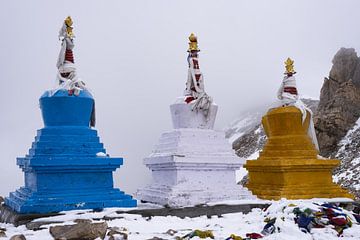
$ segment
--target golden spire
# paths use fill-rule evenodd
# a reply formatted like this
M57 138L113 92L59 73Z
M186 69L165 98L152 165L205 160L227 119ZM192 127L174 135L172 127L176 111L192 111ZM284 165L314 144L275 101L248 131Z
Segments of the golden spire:
M66 26L66 30L68 37L72 38L74 35L72 29L73 31L73 26L72 28L73 22L71 16L68 16L64 21L64 22Z
M189 39L190 43L189 41L189 47L188 52L195 51L200 51L199 47L198 49L198 44L196 35L193 33L191 33L191 34L188 39Z
M286 70L285 74L294 74L296 73L294 69L294 61L292 59L288 58L287 59L285 62L284 61Z

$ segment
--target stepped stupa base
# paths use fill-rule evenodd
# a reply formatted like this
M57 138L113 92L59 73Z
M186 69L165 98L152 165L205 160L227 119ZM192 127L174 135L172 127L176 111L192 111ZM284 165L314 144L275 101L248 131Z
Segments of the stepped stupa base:
M339 198L337 197L353 198L353 196L339 186L332 182L332 169L336 167L340 162L337 160L333 160L311 159L313 160L303 159L283 159L279 160L264 161L254 160L247 160L246 167L249 172L249 177L251 180L247 186L259 199L269 199L278 200L282 198L293 199L329 198Z
M82 209L100 209L108 207L135 207L138 202L131 197L113 186L113 172L123 164L123 158L110 158L100 140L96 130L89 127L89 124L94 102L93 98L88 91L82 90L78 96L69 96L67 90L59 90L53 95L46 91L40 99L40 104L43 116L45 127L39 130L30 150L26 156L17 158L17 165L24 171L25 186L11 193L5 200L6 206L21 214L39 214Z
M248 160L244 167L249 171L249 182L247 186L258 198L278 200L282 198L293 199L332 198L353 198L353 196L332 181L332 170L339 164L340 160L330 159L318 159L315 147L307 133L311 118L309 111L304 122L302 120L302 115L300 110L293 106L270 109L261 121L268 139L264 147L257 160Z
M210 117L206 122L201 112L197 113L192 111L190 105L183 103L176 103L171 106L171 111L175 130L162 134L160 139L153 152L149 157L144 159L144 163L152 172L152 182L147 186L139 190L136 194L137 199L144 201L172 207L178 207L191 206L213 202L230 200L251 199L255 198L246 188L236 184L236 179L235 172L244 164L244 159L237 157L226 138L224 133L212 130L217 108L216 104L211 106ZM181 126L191 126L191 128L181 128Z
M18 213L36 213L40 214L53 213L70 210L91 209L99 210L110 207L136 207L136 200L132 199L132 197L117 189L92 189L87 191L81 190L70 192L65 189L63 193L35 192L25 188L20 188L14 192L10 193L10 197L5 199L5 204Z
M136 197L144 202L149 202L171 207L176 207L193 206L201 204L231 200L248 199L256 198L245 188L235 183L235 171L241 166L240 159L235 157L232 159L237 161L230 162L231 158L226 159L219 157L205 158L207 157L194 157L169 156L162 159L158 158L156 164L153 158L147 160L152 162L147 164L153 171L153 182L144 188L138 190Z

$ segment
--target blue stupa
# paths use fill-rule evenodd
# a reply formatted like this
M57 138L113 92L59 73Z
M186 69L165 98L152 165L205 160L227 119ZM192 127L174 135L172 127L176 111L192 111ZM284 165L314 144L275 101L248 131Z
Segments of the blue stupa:
M89 126L95 100L87 90L81 90L78 96L68 94L67 90L59 90L53 95L48 91L43 94L39 100L45 127L38 131L28 155L17 159L17 164L23 171L25 175L25 186L11 193L9 197L5 199L5 204L19 213L46 213L77 209L101 209L107 207L136 207L136 201L132 197L113 187L113 172L124 163L122 158L112 158L107 155L102 143L100 143L97 131Z
M113 187L113 172L124 163L122 158L110 158L100 141L96 130L91 127L95 122L95 106L94 99L81 80L77 77L72 50L73 46L72 20L69 16L64 22L59 34L62 44L57 65L59 86L56 90L47 91L40 97L40 106L45 127L38 131L29 153L25 157L17 158L17 165L23 170L25 177L25 186L11 193L9 197L5 199L5 204L15 211L22 214L33 213L48 213L79 209L100 209L108 207L135 207L137 202L129 195Z

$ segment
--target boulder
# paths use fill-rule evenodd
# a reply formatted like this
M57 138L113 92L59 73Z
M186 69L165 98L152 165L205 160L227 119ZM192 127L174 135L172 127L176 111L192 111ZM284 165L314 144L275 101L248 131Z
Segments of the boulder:
M20 235L15 235L10 238L10 240L26 240L25 236L22 234L18 234Z
M108 227L106 222L96 223L91 223L87 221L80 221L79 223L72 225L56 226L50 227L50 233L53 237L55 239L65 239L69 240L74 239L81 239L92 240L98 238L104 239L107 231L107 227Z
M7 237L6 232L5 234L6 229L0 228L0 238Z
M107 236L109 236L109 240L127 240L128 238L127 230L126 228L112 227L113 228L109 228L109 233L108 231Z
M43 226L46 225L57 223L62 223L62 221L33 221L35 222L31 221L33 222L29 222L25 224L26 228L29 230L30 230L36 231L41 230L48 228Z

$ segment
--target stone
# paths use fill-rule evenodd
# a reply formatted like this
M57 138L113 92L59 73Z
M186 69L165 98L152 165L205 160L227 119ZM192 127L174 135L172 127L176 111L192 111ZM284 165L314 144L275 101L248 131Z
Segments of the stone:
M29 222L25 224L27 225L25 225L28 230L31 230L36 231L45 229L47 228L42 226L56 223L63 223L60 221L36 221L34 222Z
M341 48L336 54L332 60L333 65L330 71L329 77L325 78L320 95L320 100L318 110L314 118L315 129L316 129L321 155L327 157L334 157L337 150L337 146L340 140L345 136L347 132L354 124L360 116L360 108L358 107L360 104L360 60L354 49Z
M90 223L93 221L89 219L75 219L74 222L77 223Z
M7 229L0 228L0 238L7 237L6 232L5 234L6 230Z
M10 238L10 240L26 240L26 237L22 234L18 234L20 235L15 235Z
M128 235L126 233L123 233L119 234L111 235L109 238L109 240L126 240L128 239Z
M178 232L176 230L170 229L165 233L171 236L173 236Z
M332 170L339 164L339 160L331 159L318 159L315 147L307 134L307 130L310 122L310 114L308 114L304 123L302 123L302 115L299 109L293 106L289 106L270 109L267 114L263 117L262 122L265 132L268 138L264 147L257 160L248 160L245 166L249 173L249 180L247 187L258 197L264 199L271 199L278 200L282 198L293 199L326 198L344 197L353 198L353 196L332 182Z
M144 188L138 190L136 194L137 198L142 201L155 203L171 207L177 207L192 206L209 202L214 202L227 200L250 199L254 198L248 190L236 184L235 171L239 169L244 163L244 159L237 157L225 137L225 133L212 130L213 124L204 129L205 124L200 121L206 121L211 123L215 121L216 112L211 110L210 119L196 116L203 114L199 111L195 117L190 115L193 113L190 105L185 103L176 103L170 106L173 122L173 130L162 135L152 154L148 157L144 159L144 163L152 172L152 182ZM209 109L216 109L214 105ZM195 123L190 123L193 118ZM178 115L185 115L182 117Z
M4 199L1 195L0 197L0 203L1 205L4 201Z
M43 213L49 213L79 209L102 209L108 207L136 207L136 200L113 186L113 172L124 163L122 158L102 157L97 156L98 152L107 153L100 141L96 130L89 126L94 104L94 99L88 90L82 90L78 96L68 95L68 91L62 89L53 94L51 91L47 91L40 97L40 105L45 126L38 131L28 155L17 159L17 165L23 170L25 177L25 186L11 193L5 200L5 204L15 211L22 214Z
M104 239L107 231L107 227L108 227L106 222L96 223L83 222L72 225L56 226L52 226L49 230L54 239L64 239L68 240L85 239L92 240L98 238Z
M109 236L109 240L127 240L128 238L127 229L123 227L122 228L116 227L112 227L111 229L110 227L108 234L107 232L107 236Z

